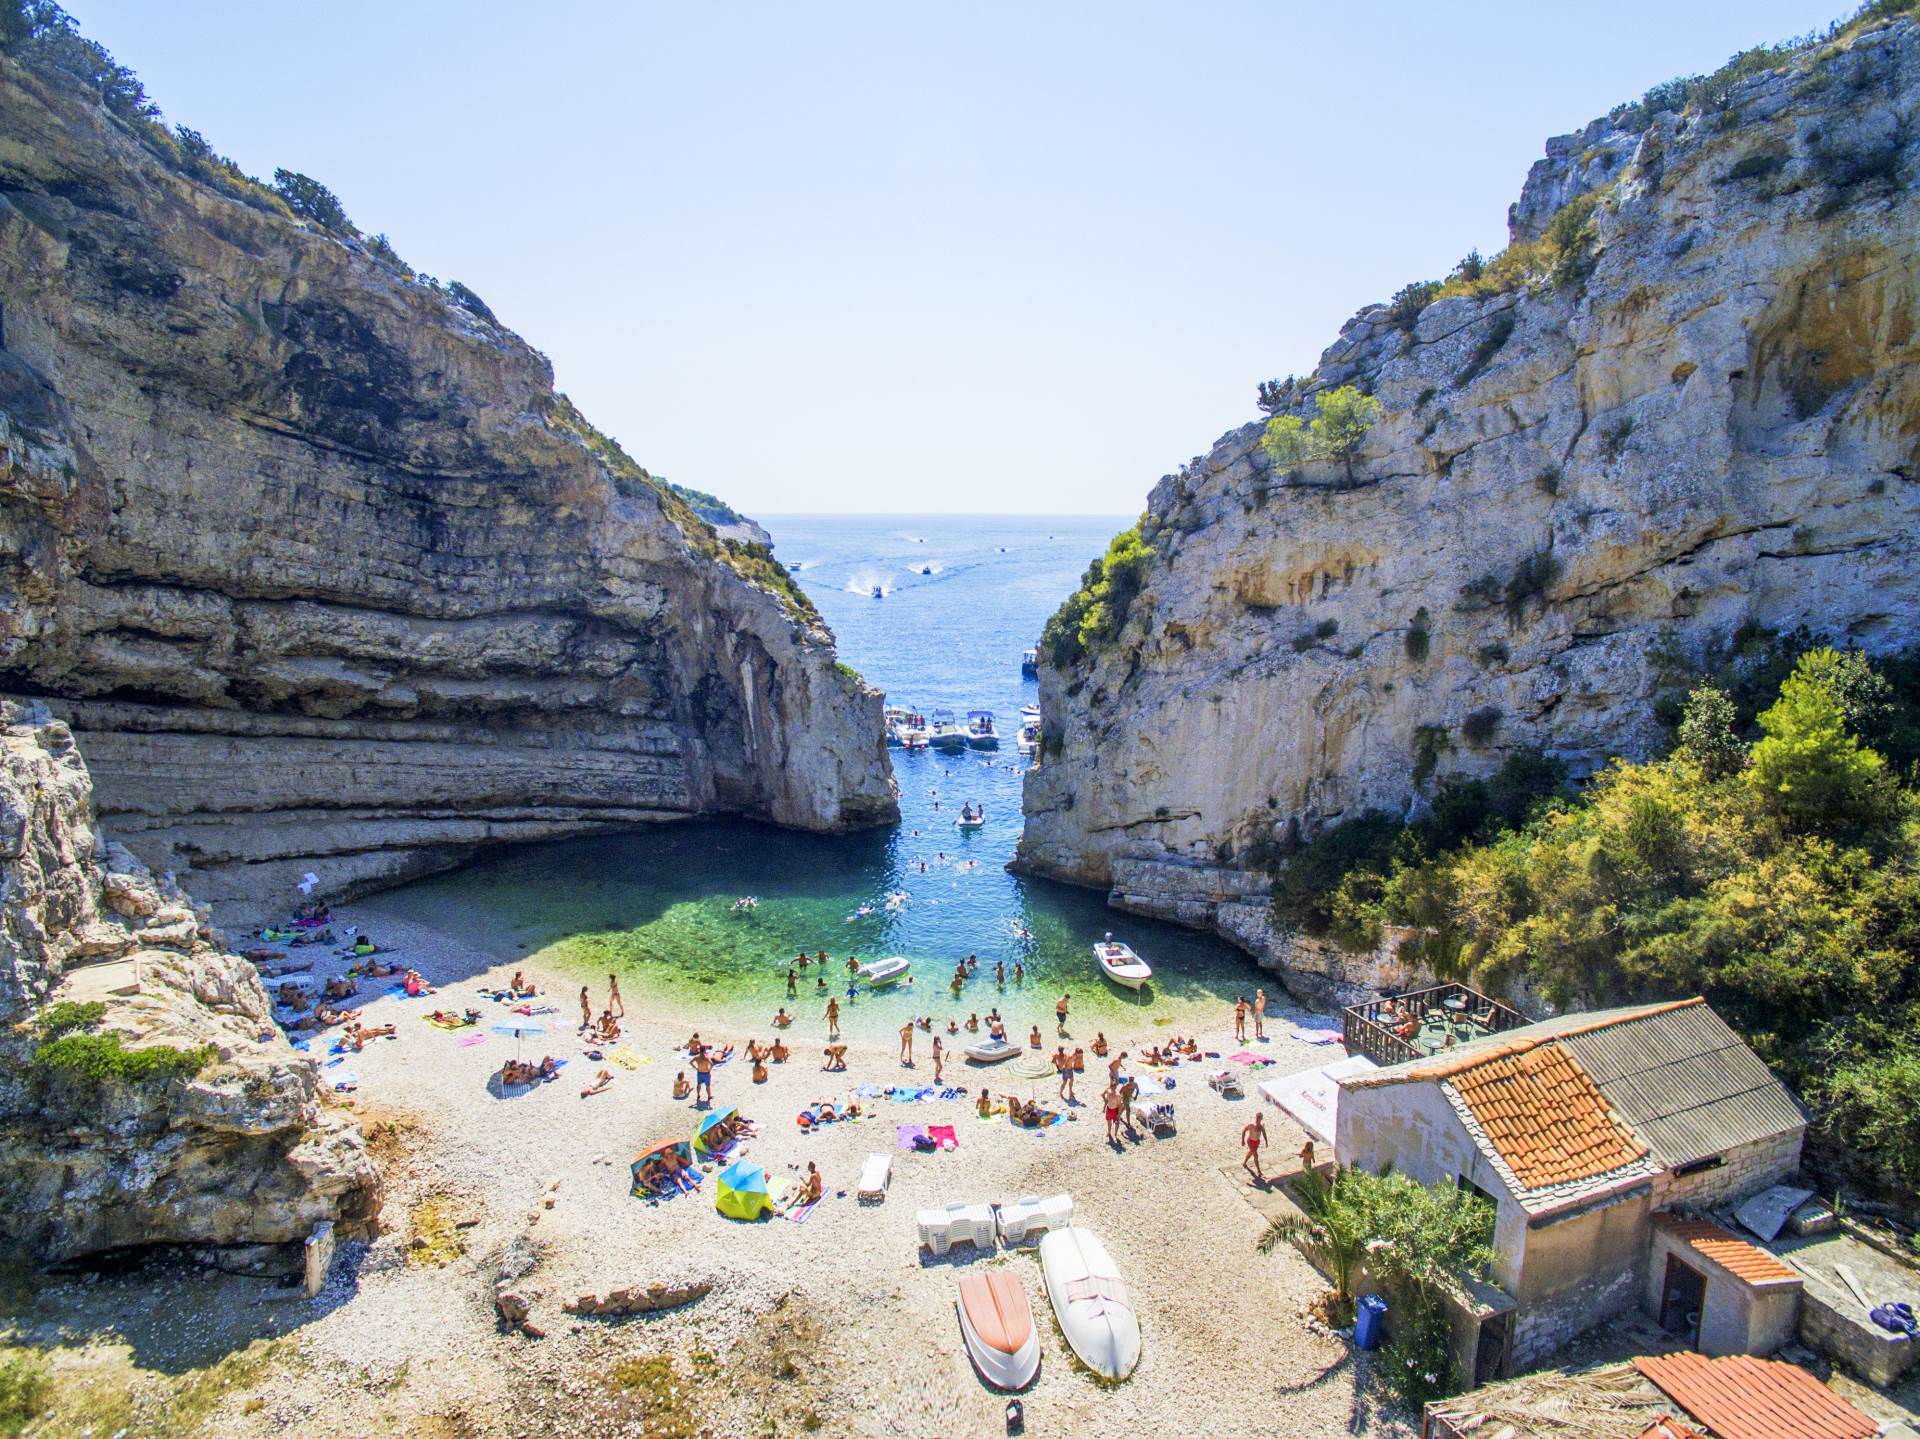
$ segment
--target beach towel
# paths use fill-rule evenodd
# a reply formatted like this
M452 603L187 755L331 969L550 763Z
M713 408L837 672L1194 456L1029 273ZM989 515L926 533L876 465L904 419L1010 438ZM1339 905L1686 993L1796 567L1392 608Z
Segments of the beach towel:
M310 1048L310 1041L303 1039L292 1041L291 1047L297 1051L308 1051Z
M425 1017L424 1022L442 1030L450 1032L469 1027L469 1023L460 1017L443 1015L438 1017L430 1016Z
M343 1055L324 1061L323 1067L335 1067L345 1062Z
M927 1127L927 1134L943 1150L957 1149L958 1144L957 1135L953 1125L935 1125Z
M333 1087L336 1092L347 1092L357 1089L358 1084L357 1075L352 1073L347 1073L340 1076L334 1081Z
M635 1070L654 1063L652 1057L640 1054L624 1046L620 1046L607 1051L605 1058L627 1070Z
M1342 1031L1316 1028L1295 1028L1290 1031L1291 1038L1308 1043L1318 1045L1338 1044L1343 1042Z
M926 1127L919 1125L896 1125L896 1149L909 1150L914 1148L917 1140L925 1139L927 1135Z
M485 1042L486 1038L485 1034L477 1034L463 1037L456 1041L456 1047L471 1047Z
M798 1208L788 1210L783 1217L796 1224L805 1222L821 1201L815 1199Z
M1266 1067L1275 1062L1270 1059L1249 1052L1243 1051L1229 1057L1232 1061L1255 1068Z

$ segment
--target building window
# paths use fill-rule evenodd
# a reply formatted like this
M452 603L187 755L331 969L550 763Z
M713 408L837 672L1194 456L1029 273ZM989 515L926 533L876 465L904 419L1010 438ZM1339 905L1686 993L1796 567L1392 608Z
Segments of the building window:
M1724 1155L1714 1155L1692 1161L1676 1167L1673 1171L1674 1178L1684 1177L1709 1171L1724 1166L1726 1161Z

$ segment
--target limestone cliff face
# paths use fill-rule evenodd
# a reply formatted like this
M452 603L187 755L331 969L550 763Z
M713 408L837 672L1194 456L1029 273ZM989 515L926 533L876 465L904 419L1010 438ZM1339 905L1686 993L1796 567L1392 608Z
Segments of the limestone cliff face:
M88 776L67 726L36 710L0 705L0 1102L0 1237L46 1259L65 1259L118 1247L159 1244L248 1249L266 1267L298 1269L298 1245L322 1219L364 1228L377 1211L378 1181L357 1127L344 1112L323 1106L315 1060L293 1050L272 1021L267 995L251 963L225 951L184 896L97 833ZM136 1079L95 1075L44 1059L50 1006L61 1001L99 1004L100 1013L77 1032L118 1039L124 1050L204 1050L206 1064L192 1076Z
M1912 644L1920 596L1920 174L1920 32L1904 21L1740 84L1722 107L1659 115L1637 133L1604 122L1550 144L1510 217L1515 242L1537 241L1570 200L1593 204L1582 264L1511 293L1438 299L1403 328L1383 305L1361 311L1289 398L1292 413L1311 416L1315 393L1353 383L1384 405L1353 470L1321 462L1275 474L1249 423L1153 490L1142 530L1157 555L1119 637L1076 665L1042 669L1041 700L1052 757L1028 776L1021 865L1112 891L1114 902L1224 931L1261 956L1283 956L1258 863L1274 841L1372 807L1411 812L1448 772L1487 773L1518 747L1541 746L1579 771L1660 742L1650 697L1745 623L1812 631L1876 651Z
M81 92L0 61L0 689L48 698L82 738L113 833L235 921L286 903L307 868L335 895L448 864L479 844L729 812L822 831L886 822L897 814L875 693L836 665L831 636L761 554L722 541L555 396L546 360L515 336L351 242L242 204L176 172Z

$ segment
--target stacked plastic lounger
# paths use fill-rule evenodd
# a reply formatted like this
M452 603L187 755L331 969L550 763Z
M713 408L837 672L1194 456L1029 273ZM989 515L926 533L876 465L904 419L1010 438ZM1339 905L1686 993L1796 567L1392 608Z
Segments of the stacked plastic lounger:
M995 1247L997 1230L994 1207L984 1204L950 1206L940 1209L920 1210L917 1216L920 1244L936 1255L945 1255L956 1243L970 1243L981 1249L991 1250Z
M996 1212L1000 1239L1009 1245L1022 1243L1041 1232L1067 1227L1074 1219L1074 1205L1070 1194L1063 1193L1048 1198L1028 1197L1011 1204L999 1206Z
M1208 1072L1207 1081L1210 1086L1223 1095L1241 1095L1243 1091L1239 1078L1232 1070L1220 1069Z
M877 1202L883 1199L890 1182L892 1155L883 1153L870 1153L863 1164L856 1197L863 1202Z

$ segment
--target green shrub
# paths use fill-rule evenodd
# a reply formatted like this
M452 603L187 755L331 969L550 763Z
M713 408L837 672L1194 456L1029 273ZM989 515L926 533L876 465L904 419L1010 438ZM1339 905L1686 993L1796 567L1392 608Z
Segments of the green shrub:
M164 1083L171 1080L192 1078L215 1060L217 1052L211 1044L185 1050L160 1044L135 1050L126 1049L117 1033L101 1035L70 1033L36 1047L33 1063L42 1069L62 1071L99 1084L111 1081L132 1085Z
M1441 756L1451 751L1453 746L1447 727L1443 725L1420 725L1415 728L1412 740L1413 767L1412 780L1416 788L1421 787L1434 771Z
M327 230L345 234L358 234L338 198L328 187L306 175L278 167L274 173L274 188L296 217L314 223Z
M1405 651L1409 660L1417 664L1427 661L1430 650L1430 618L1428 609L1422 605L1417 611L1411 622L1405 638Z
M23 1349L0 1354L0 1436L17 1437L40 1414L48 1388L48 1372L45 1358Z
M1462 733L1467 742L1477 748L1483 748L1494 738L1504 718L1498 707L1486 706L1476 709L1467 715L1462 725Z
M1343 463L1348 484L1354 483L1354 461L1366 437L1382 415L1382 403L1348 384L1318 395L1315 416L1310 423L1291 415L1281 415L1269 421L1262 439L1263 448L1277 469L1291 469L1310 459L1338 459Z
M1575 289L1591 272L1598 235L1592 222L1605 192L1604 188L1578 196L1554 214L1540 239L1515 243L1486 262L1471 275L1460 270L1442 286L1438 296L1467 295L1482 299L1545 283Z
M747 519L741 512L711 493L663 480L675 495L679 497L701 518L716 526L741 524Z
M1387 321L1402 330L1411 330L1426 307L1440 292L1442 285L1437 280L1411 283L1395 293L1388 307Z
M1518 624L1524 618L1527 607L1534 602L1544 603L1548 591L1561 572L1560 563L1550 549L1536 552L1520 560L1506 583L1502 597L1505 614L1510 624Z
M1141 522L1112 539L1104 556L1091 563L1079 587L1046 622L1041 641L1057 667L1068 667L1095 653L1121 633L1133 601L1143 586L1155 552L1142 539Z
M36 1033L43 1041L54 1040L72 1032L90 1030L96 1027L105 1015L106 1006L103 1002L95 1001L82 1002L60 1001L43 1010L35 1022Z
M1797 827L1810 830L1831 829L1869 819L1884 803L1884 760L1850 733L1842 694L1831 678L1841 659L1830 647L1804 656L1781 688L1779 700L1757 718L1765 737L1754 746L1745 778L1770 808Z
M1735 732L1736 712L1732 701L1724 690L1712 684L1702 684L1693 689L1688 696L1678 732L1678 752L1698 766L1707 780L1719 779L1737 772L1746 763L1747 749Z
M1410 1294L1390 1307L1389 1332L1378 1371L1383 1383L1409 1409L1418 1414L1426 1403L1456 1395L1466 1388L1453 1351L1450 1321L1438 1301Z

